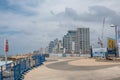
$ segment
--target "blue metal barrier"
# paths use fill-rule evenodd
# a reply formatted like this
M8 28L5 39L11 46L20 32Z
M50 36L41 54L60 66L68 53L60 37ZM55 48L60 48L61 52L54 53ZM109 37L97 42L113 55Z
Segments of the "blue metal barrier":
M3 80L2 71L2 67L1 65L0 74L0 80Z
M28 71L31 67L30 62L31 64L30 59L31 58L27 58L26 61L26 70L24 71Z
M26 70L26 60L24 59L23 58L20 62L21 74L23 74Z
M41 66L42 63L42 59L40 55L39 57L39 63Z
M112 51L111 49L111 51L109 50L106 55L106 58L111 55L111 56L116 57L117 55L116 51Z
M4 69L10 73L8 77L9 78L4 78L8 76L4 75L3 76L3 71L4 71L2 67L4 66L1 66L0 75L0 80L21 80L22 79L22 75L27 71L33 68L34 67L41 65L45 60L45 55L43 54L36 54L31 57L19 60L12 63L8 64L4 67L6 67L6 69Z
M45 60L45 55L43 53L41 56L42 60L43 63Z
M92 57L101 57L105 58L106 56L106 52L94 52L93 54L92 52Z
M40 56L38 56L40 55L36 56L36 66L39 66L40 65L39 60Z
M2 80L2 72L0 70L0 80Z
M36 55L32 56L32 59L36 60L35 61L35 66L38 66L42 64L43 61L44 63L45 59L45 55L43 54L39 55Z
M14 80L19 80L21 76L20 64L18 64L14 66Z

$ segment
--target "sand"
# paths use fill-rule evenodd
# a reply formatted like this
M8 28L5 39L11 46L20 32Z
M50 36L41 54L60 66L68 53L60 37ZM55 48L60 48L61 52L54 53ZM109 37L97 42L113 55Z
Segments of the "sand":
M53 59L49 59L49 61L45 62L44 65L38 67L31 70L27 73L26 74L25 76L24 74L24 80L99 80L97 79L106 80L115 80L116 78L120 80L120 76L119 78L120 72L120 66L115 66L107 68L96 70L92 70L86 71L88 70L83 71L79 70L78 71L64 70L58 70L51 68L49 68L46 66L50 64L62 62L64 63L64 61L74 60L75 61L71 61L67 64L69 64L68 66L72 65L73 66L94 66L98 65L96 66L105 65L111 65L118 64L120 63L110 62L96 62L95 59L87 59L71 58L61 58L59 59L55 58ZM64 67L64 65L59 66L62 67ZM55 64L53 65L56 66Z
M109 62L111 61L107 62L108 61L104 62L96 61L96 59L85 58L87 59L82 59L74 61L69 62L68 64L76 66L96 66L107 65L111 65L120 64L120 62Z

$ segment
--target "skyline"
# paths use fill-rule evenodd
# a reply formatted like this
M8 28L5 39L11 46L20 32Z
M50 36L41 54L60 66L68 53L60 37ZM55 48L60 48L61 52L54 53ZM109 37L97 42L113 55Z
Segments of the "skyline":
M6 37L9 41L10 51L8 54L14 54L31 52L31 51L39 49L42 47L46 47L50 41L55 39L56 38L62 39L62 37L66 34L68 30L73 30L77 28L78 27L90 27L91 44L97 44L98 38L99 37L101 36L102 32L102 28L103 18L106 17L105 27L104 36L104 42L105 44L107 40L105 40L106 38L110 36L114 38L114 28L111 28L110 25L113 24L119 25L120 18L120 14L119 10L120 4L119 6L120 1L108 0L100 0L102 1L96 0L90 0L92 1L86 0L70 0L72 1L64 0L24 0L0 0L0 54L3 53L3 41Z

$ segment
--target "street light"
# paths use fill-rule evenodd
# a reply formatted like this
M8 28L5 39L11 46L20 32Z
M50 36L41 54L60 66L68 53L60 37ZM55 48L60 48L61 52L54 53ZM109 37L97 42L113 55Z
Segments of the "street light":
M115 27L115 32L116 44L116 51L117 57L119 57L118 50L118 44L117 46L118 42L117 44L118 40L118 36L117 29L118 26L113 24L109 27Z

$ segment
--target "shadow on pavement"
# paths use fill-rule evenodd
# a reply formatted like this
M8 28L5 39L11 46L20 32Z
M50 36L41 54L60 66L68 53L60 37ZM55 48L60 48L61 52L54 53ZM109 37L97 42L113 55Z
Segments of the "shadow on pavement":
M78 66L70 65L67 63L74 60L68 60L70 61L66 61L58 62L46 65L46 67L53 69L59 70L70 71L83 71L94 70L98 70L112 67L120 65L118 64L112 65L108 65L94 66ZM119 78L119 80L120 80L120 79Z

